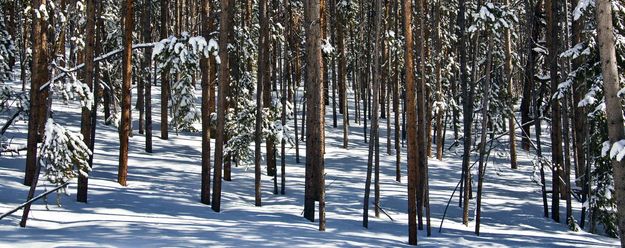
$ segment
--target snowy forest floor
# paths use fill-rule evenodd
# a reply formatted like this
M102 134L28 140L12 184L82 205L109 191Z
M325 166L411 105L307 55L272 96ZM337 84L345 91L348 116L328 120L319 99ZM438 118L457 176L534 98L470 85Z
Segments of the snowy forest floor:
M362 207L367 164L368 144L364 143L361 125L351 122L349 150L342 149L342 117L337 128L332 128L332 108L328 106L326 119L326 182L327 232L319 232L317 223L308 222L302 215L303 208L305 151L304 143L300 143L301 163L295 164L295 148L287 149L286 195L274 195L272 181L263 166L262 196L263 207L254 207L254 166L233 168L232 181L223 183L222 212L216 213L200 202L201 138L198 133L170 134L170 140L159 139L159 88L154 86L154 149L152 154L144 153L144 136L135 131L130 140L128 188L116 184L119 147L118 135L115 126L105 126L99 118L93 171L89 181L89 203L75 202L75 182L69 185L70 196L63 196L58 208L55 194L49 195L49 211L42 200L34 203L26 229L18 226L21 211L0 221L0 246L45 247L69 246L90 247L219 246L232 247L408 247L405 147L402 153L402 183L395 182L395 155L386 155L386 119L380 122L381 206L394 220L382 214L380 218L373 218L373 189L372 185L369 229L362 228ZM519 170L510 170L506 153L491 160L487 168L483 198L481 236L474 235L474 219L475 200L471 200L470 222L468 227L463 225L457 192L450 206L441 233L438 229L448 200L459 180L461 168L461 148L446 150L453 141L453 132L448 129L444 160L429 159L432 236L427 238L425 230L419 232L419 245L434 247L482 246L497 247L595 247L618 246L618 240L581 231L569 231L565 223L557 223L543 216L540 187L530 179L534 171L531 163L532 155L519 150ZM1 155L0 160L0 213L4 213L25 201L29 187L22 185L25 155L24 151L20 156ZM72 130L79 131L80 116L77 105L56 103L54 117L57 122L71 126ZM7 132L7 137L14 137L14 145L26 144L26 122L21 121ZM574 218L579 219L580 203L574 201ZM41 179L37 194L43 192L45 183ZM501 146L508 147L506 135ZM564 200L560 211L564 220Z

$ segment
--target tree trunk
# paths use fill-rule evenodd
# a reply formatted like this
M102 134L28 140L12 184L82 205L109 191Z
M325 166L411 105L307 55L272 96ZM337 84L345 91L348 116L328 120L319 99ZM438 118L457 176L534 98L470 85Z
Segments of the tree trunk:
M555 99L551 104L552 116L552 130L551 134L552 146L552 194L552 219L557 222L560 222L559 213L559 202L561 186L561 179L563 162L562 153L562 131L560 107L559 99ZM545 0L545 6L547 21L547 44L549 49L548 62L550 70L551 82L551 96L557 93L559 81L558 51L559 45L559 33L558 24L560 8L559 1L555 0Z
M121 111L120 140L120 150L118 174L118 183L123 186L127 186L128 155L129 143L129 138L131 130L130 116L131 106L131 94L132 66L132 33L134 25L133 8L133 0L125 0L124 38L123 67L122 73L123 77L122 88Z
M416 206L419 155L418 150L420 145L417 141L417 129L416 125L407 125L407 141L408 145L407 154L408 180L408 209L409 245L417 245L417 210ZM405 43L404 59L405 63L406 104L405 111L407 115L407 123L417 123L415 91L416 86L414 79L413 52L413 39L411 23L412 23L412 0L403 0L404 31Z
M466 32L465 19L466 5L465 7L466 0L460 0L459 4L460 8L458 16L459 33L458 34L460 46L459 48L460 56L460 64L462 91L463 96L464 134L464 147L462 169L464 189L463 208L463 224L468 225L468 198L469 190L471 187L469 183L470 174L469 170L471 143L471 129L473 109L473 103L472 90L469 84L468 75L466 68L467 64L467 60L466 45L468 38L465 33Z
M621 88L619 84L619 75L616 56L612 19L612 10L611 1L607 0L597 0L596 7L598 42L601 61L605 97L609 139L611 144L622 141L625 137L623 114L621 100L617 93ZM625 246L625 164L625 160L620 161L613 159L613 169L614 187L616 195L618 230L621 241L621 246Z
M87 17L84 56L85 67L84 74L84 82L90 89L94 89L94 59L95 37L96 5L95 0L87 0L86 3ZM87 107L82 107L81 126L81 133L83 136L83 140L85 144L91 144L93 138L92 135L92 122L91 118L92 114L90 109ZM81 175L78 177L77 194L77 202L87 202L88 178ZM93 167L92 161L90 158L90 162L89 166ZM93 150L91 150L92 154L91 157L93 156ZM95 96L97 92L93 91ZM98 103L94 102L94 106Z
M263 99L265 91L263 87L267 86L265 83L268 70L268 55L267 53L269 44L268 33L269 35L268 24L268 4L267 0L261 0L259 3L259 19L261 26L259 41L259 51L256 102L257 106L256 110L255 133L255 206L261 206L261 163L262 123L262 111L264 102Z
M475 232L479 237L480 233L481 207L482 193L482 189L486 164L485 157L487 156L486 152L486 148L488 128L488 119L490 92L492 62L492 58L493 38L490 37L490 34L487 34L488 44L487 50L486 73L486 80L483 87L482 108L481 137L479 145L479 157L477 199L476 220Z
M213 187L211 207L216 212L220 211L221 198L222 168L224 157L223 151L225 135L226 94L229 90L230 78L230 71L229 67L230 61L230 55L228 50L228 46L234 36L233 23L235 7L232 0L221 0L221 12L219 40L219 55L221 60L219 78L219 89L218 96L219 98L217 112L217 124L215 145L214 166Z
M145 95L144 93L145 100L144 102L145 104L145 151L148 153L152 153L152 97L151 93L152 85L152 79L156 80L156 75L153 76L150 69L152 63L151 56L144 56L144 60L143 65L147 72L147 80L145 84ZM152 39L151 18L151 14L145 14L143 28L143 34L144 42L150 42ZM152 9L152 5L150 1L146 1L146 6L144 11L151 13ZM149 48L146 50L146 54L151 54L153 49Z
M504 50L505 54L504 73L505 74L504 78L508 87L508 91L512 99L513 97L513 80L512 71L513 67L512 62L511 37L511 31L508 27L504 32ZM514 103L510 100L509 108L511 116L508 121L509 132L510 152L510 162L512 170L518 168L517 162L516 145L515 139ZM509 6L509 0L504 0L504 5Z
M306 0L304 8L306 40L306 53L307 57L306 76L306 104L307 108L306 123L306 153L305 208L305 216L309 221L314 221L314 203L315 199L319 199L319 229L323 231L325 227L324 184L324 142L323 137L324 127L324 91L322 73L323 62L321 51L321 5L319 0Z
M41 114L41 110L45 110L46 102L46 93L39 90L40 86L48 82L50 75L47 67L48 63L48 51L47 32L45 32L47 24L43 18L37 18L36 14L33 10L32 23L33 44L31 73L30 100L30 106L28 126L27 151L25 171L24 185L31 186L35 176L36 169L38 165L37 160L37 142L41 139L40 126L44 125L45 120L45 116ZM31 5L37 7L46 4L46 0L33 0Z
M166 140L168 139L168 110L169 94L170 88L168 79L169 73L165 71L161 71L161 121L160 125L161 133L161 139ZM165 39L168 38L168 21L169 5L168 7L169 0L161 0L161 29L160 31L161 39Z
M212 58L207 58L203 57L200 62L201 74L202 102L201 110L202 112L202 160L201 189L201 202L205 204L210 204L210 174L211 170L210 157L210 138L211 134L210 119L210 88L212 87L211 76L211 66L209 60L213 60L212 55L209 56ZM210 40L210 33L213 31L210 24L213 20L210 16L211 6L211 0L201 0L202 34L207 41Z

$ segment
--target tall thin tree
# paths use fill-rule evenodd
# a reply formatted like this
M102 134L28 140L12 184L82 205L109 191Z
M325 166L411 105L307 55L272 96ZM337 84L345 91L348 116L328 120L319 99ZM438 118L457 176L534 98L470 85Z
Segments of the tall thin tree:
M132 35L134 24L133 0L125 0L125 14L124 27L123 42L124 50L122 60L123 58L123 65L122 74L123 78L122 85L121 114L121 122L119 130L120 140L120 145L118 175L118 182L123 186L127 186L128 155L129 145L129 138L131 130L130 116L131 106L131 95L132 67Z
M413 245L417 245L417 189L418 167L419 155L418 150L420 145L417 141L417 126L412 124L407 126L407 143L408 189L408 210L409 244ZM413 54L413 36L411 22L412 24L412 0L402 0L403 5L405 48L404 52L406 95L405 103L406 105L405 110L408 123L417 123L416 102L416 94L415 90L416 86L414 79Z
M220 22L219 53L221 64L220 64L218 101L217 116L217 124L215 144L214 166L213 187L211 207L216 212L220 212L221 200L221 196L222 172L224 156L223 152L225 135L225 118L227 95L230 82L230 71L229 67L230 63L229 45L233 38L234 5L232 0L221 0L221 9L222 9Z

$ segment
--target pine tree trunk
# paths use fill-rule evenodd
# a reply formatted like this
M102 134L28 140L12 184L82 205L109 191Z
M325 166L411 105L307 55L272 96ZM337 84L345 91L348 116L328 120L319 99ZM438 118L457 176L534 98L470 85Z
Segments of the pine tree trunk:
M222 9L220 22L219 53L221 64L220 64L218 101L217 116L217 124L215 144L214 166L213 187L211 207L216 212L220 212L221 198L222 170L223 166L224 156L223 152L225 135L226 96L229 91L230 77L230 72L229 68L230 62L230 55L228 50L228 46L233 37L234 2L231 0L221 0L221 9Z
M529 23L527 41L527 58L524 83L523 87L522 100L520 108L521 116L522 134L523 132L522 145L522 149L529 151L531 142L530 139L531 135L530 131L531 123L530 111L533 97L532 90L535 86L535 67L536 65L535 60L538 55L534 48L539 40L538 40L541 32L539 16L541 15L542 7L542 1L535 2L534 0L526 0L527 22Z
M418 167L419 155L418 151L419 147L417 140L417 130L416 125L407 125L407 141L408 145L407 154L408 180L408 209L409 245L417 245L417 199ZM405 63L406 104L405 110L408 123L417 123L416 101L413 60L413 39L411 23L412 23L412 0L403 0L404 31L405 43L404 59Z
M264 82L269 79L266 78L268 70L267 53L268 49L264 49L269 46L268 33L268 5L267 0L260 0L259 5L259 19L261 26L259 41L259 51L258 68L256 100L257 107L256 110L255 133L255 206L261 206L261 163L262 123L262 111L264 102L263 99L265 91L263 87L267 86Z
M562 138L561 111L559 99L551 102L552 118L551 126L552 130L551 134L552 148L552 208L552 219L557 222L560 222L559 213L559 202L561 187L561 179L563 162L562 153ZM548 61L551 79L551 96L557 93L559 82L558 49L560 45L558 24L559 16L559 1L555 0L545 0L545 7L547 19L547 43L549 50Z
M156 80L156 75L152 75L151 70L152 65L151 56L145 56L144 58L143 65L147 72L147 80L145 84L145 95L144 93L145 101L144 100L145 105L145 151L148 153L152 153L152 93L152 79ZM143 26L143 30L144 42L150 42L152 39L151 18L152 4L150 1L146 1L146 6L144 11L150 13L145 15ZM146 50L146 54L151 54L153 49L149 48Z
M211 170L210 157L210 139L211 135L210 116L210 88L212 87L211 76L211 66L209 61L213 58L205 58L203 57L200 62L201 74L202 102L201 110L202 128L202 160L201 189L201 202L205 204L210 204L210 174ZM213 21L210 16L211 8L211 0L201 0L201 7L202 35L207 41L210 40L210 34L212 30L209 23Z
M123 64L122 74L123 78L122 85L121 113L120 136L120 150L118 174L118 183L123 186L127 185L128 156L129 144L129 138L131 130L130 116L131 106L131 94L132 66L132 33L134 25L133 8L133 0L125 0L124 40Z
M573 88L572 86L573 104L574 109L573 113L574 119L573 123L574 137L574 153L576 157L576 176L578 177L585 174L586 155L585 146L585 136L587 111L586 107L581 107L577 105L584 97L586 93L586 84L581 80L575 80ZM573 20L571 29L572 33L572 46L578 44L582 41L583 21L583 17L577 20ZM579 68L583 62L583 58L580 57L572 60L572 70ZM584 185L585 179L576 178L576 186ZM578 0L572 1L572 6L577 6ZM583 227L583 221L579 224Z
M344 10L338 11L337 32L337 42L339 62L338 63L338 82L340 114L342 114L343 119L343 148L348 150L349 144L349 118L347 96L347 84L346 80L347 74L346 68L347 64L347 59L345 45L345 24Z
M46 102L45 93L38 88L48 81L50 76L47 67L48 61L47 32L45 32L47 23L42 18L38 18L33 10L32 22L33 46L32 57L31 78L32 82L30 88L30 106L28 126L27 149L25 172L24 185L32 186L38 164L37 161L37 142L41 139L40 126L44 125L45 117L41 115L41 109L45 110ZM32 0L32 6L40 6L46 4L46 0Z
M441 73L442 62L443 56L441 36L441 23L442 15L440 7L440 2L438 2L434 10L435 16L434 34L435 52L440 55L435 57L435 71L434 69L436 84L436 100L438 103L442 103L443 99L442 76ZM438 160L442 160L443 152L443 143L444 139L443 134L443 122L444 110L437 106L436 121L436 156Z
M472 187L468 184L470 176L469 170L471 143L471 128L473 109L472 89L470 89L468 78L467 65L467 59L466 44L468 40L466 34L465 18L466 6L466 0L460 0L459 5L458 23L459 27L458 36L460 45L459 49L460 57L460 69L463 99L464 131L464 147L462 168L463 180L463 186L464 184L463 192L464 198L462 199L463 203L463 224L468 225L468 199L469 189Z
M323 64L321 49L321 5L319 0L306 0L304 9L306 40L306 54L307 58L306 75L306 104L307 108L306 123L306 155L305 206L304 217L311 221L314 221L314 203L315 199L319 199L319 226L320 230L325 230L324 184L324 142L323 138L324 126L324 92L322 72Z
M598 42L601 61L605 97L608 128L608 134L611 144L622 141L625 137L622 105L621 100L617 93L621 88L619 84L619 75L616 56L612 19L612 8L611 1L607 0L597 0L596 7ZM625 247L625 160L618 161L614 158L612 162L613 166L614 189L616 194L617 218L621 246Z
M486 81L484 81L482 103L481 109L482 107L481 137L479 145L479 157L477 199L476 220L475 232L479 237L480 233L481 208L482 194L482 189L486 164L485 157L487 156L486 151L488 127L488 122L490 91L490 85L492 80L491 76L492 66L492 58L493 38L490 37L490 34L487 34L488 44L487 50L486 73Z
M84 74L84 82L90 89L94 89L94 61L95 33L96 5L95 0L87 0L86 3L87 17L84 56L85 67ZM83 136L83 140L85 144L91 144L92 140L92 122L91 118L92 114L90 109L86 107L82 107L81 126L81 133ZM87 202L88 178L81 175L78 177L77 194L77 202ZM88 166L93 167L92 162ZM95 90L94 95L98 93Z
M505 74L504 78L508 87L508 91L512 99L513 97L513 78L512 71L513 67L512 62L511 35L511 31L509 28L504 30L504 50L505 54L504 73ZM509 108L511 116L508 121L509 132L510 152L510 162L512 170L518 168L517 162L515 128L514 113L514 103L510 100ZM509 0L504 0L504 5L509 6Z
M166 140L168 139L168 110L169 94L170 88L168 79L169 73L165 71L161 71L161 95L160 99L161 103L161 119L160 123L161 135L161 139ZM168 38L168 22L169 4L169 0L161 0L161 24L160 31L161 39L165 39Z

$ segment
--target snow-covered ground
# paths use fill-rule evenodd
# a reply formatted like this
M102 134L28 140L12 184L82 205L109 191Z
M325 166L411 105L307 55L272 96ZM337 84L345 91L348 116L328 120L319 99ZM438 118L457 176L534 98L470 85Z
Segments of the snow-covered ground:
M70 184L69 191L73 195L61 197L62 207L55 206L56 197L53 193L49 198L49 211L41 200L34 204L26 229L18 226L21 211L0 221L0 247L148 247L163 246L186 247L206 246L217 247L407 247L407 226L406 167L402 162L402 183L395 182L395 155L386 155L386 122L382 119L380 136L381 156L381 205L393 220L383 214L375 219L371 206L369 229L362 228L362 209L368 145L363 142L362 126L352 123L350 130L350 149L342 149L342 130L340 118L338 128L331 128L331 109L327 110L326 170L327 232L318 231L318 224L309 222L302 217L304 185L304 145L301 145L302 163L295 164L294 148L288 149L286 176L286 195L274 195L271 178L263 174L263 207L254 207L254 174L252 167L233 168L233 181L223 183L222 211L218 214L199 202L200 184L200 161L201 147L199 134L171 134L169 140L158 139L159 104L155 101L154 152L150 154L144 152L144 136L137 133L130 140L128 188L116 184L118 157L118 135L115 128L98 123L94 168L89 181L89 202L85 204L75 202L75 184ZM488 163L483 198L481 236L474 235L474 216L475 200L471 201L471 221L468 227L463 225L456 195L450 206L441 233L438 229L448 200L460 177L461 165L461 150L447 150L443 162L430 158L430 191L432 223L432 236L427 238L425 230L419 232L419 245L434 247L486 246L503 247L595 247L618 246L618 240L583 232L569 231L566 225L543 217L541 195L538 186L531 180L532 168L529 155L520 151L518 170L511 170L505 159L495 159L496 163ZM22 185L25 153L20 156L0 156L0 213L4 213L25 201L28 187ZM63 105L55 104L55 121L71 125L73 130L78 130L80 116L76 105ZM17 144L25 143L26 125L22 121L7 133ZM578 220L580 204L574 201L575 216ZM448 130L446 146L451 144L452 132ZM44 182L40 182L38 193L45 189ZM564 202L562 201L562 219L564 219ZM158 95L158 86L154 90Z

